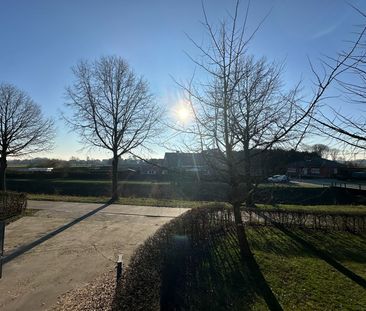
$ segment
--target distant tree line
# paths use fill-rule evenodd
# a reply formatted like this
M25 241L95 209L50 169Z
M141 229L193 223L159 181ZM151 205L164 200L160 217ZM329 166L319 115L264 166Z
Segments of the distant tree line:
M216 152L212 166L226 179L229 189L229 200L233 207L242 257L251 256L240 211L242 205L254 206L253 197L256 186L251 170L256 158L265 156L269 150L298 148L311 129L358 150L365 150L366 130L364 114L352 118L331 107L332 115L325 113L322 104L327 99L328 91L332 86L340 87L348 102L365 104L366 59L365 46L366 26L362 26L347 50L340 52L334 57L328 57L317 69L311 64L316 83L308 99L304 99L300 82L286 88L283 82L284 65L250 53L250 44L265 20L250 31L247 24L249 15L250 1L242 17L239 1L237 0L233 12L217 24L210 22L203 5L203 25L206 37L202 43L191 40L200 56L189 56L200 73L185 83L179 83L186 100L189 104L194 118L191 126L178 129L189 138L190 148L197 151L212 150ZM118 56L105 56L92 61L82 60L72 68L74 79L66 90L67 96L66 105L71 113L63 115L65 120L72 130L76 132L86 147L108 150L112 159L112 199L118 199L118 168L121 157L144 148L148 150L150 142L162 131L158 127L162 114L148 83L144 78L136 74L125 60ZM25 92L10 84L2 83L0 87L0 190L6 190L6 173L9 157L17 157L49 150L52 146L54 135L54 125L52 120L44 117L39 106ZM320 157L326 156L336 159L338 151L318 143L310 149ZM237 157L236 152L241 152L243 156ZM239 174L238 166L244 167Z

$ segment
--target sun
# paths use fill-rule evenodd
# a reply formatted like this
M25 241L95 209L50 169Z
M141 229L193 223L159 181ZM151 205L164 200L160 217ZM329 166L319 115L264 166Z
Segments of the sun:
M188 104L183 102L180 102L174 107L173 112L174 118L178 121L185 124L192 120L193 117L191 108Z
M177 113L177 117L180 121L184 122L188 121L191 117L191 114L188 108L189 107L181 106L181 108L180 106L176 112Z

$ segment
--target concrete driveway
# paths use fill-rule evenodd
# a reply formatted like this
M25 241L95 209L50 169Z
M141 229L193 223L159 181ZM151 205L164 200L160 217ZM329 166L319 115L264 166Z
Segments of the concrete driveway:
M35 201L28 201L29 208L40 209L34 216L24 217L6 227L5 240L5 256L8 255L8 261L3 267L3 277L0 281L0 310L45 310L55 304L60 295L72 289L82 286L91 281L99 275L113 268L118 254L123 254L123 261L127 264L135 248L162 225L187 210L183 208L176 208L112 205L101 207L103 204L76 203ZM24 245L30 246L19 253L13 250L21 250Z

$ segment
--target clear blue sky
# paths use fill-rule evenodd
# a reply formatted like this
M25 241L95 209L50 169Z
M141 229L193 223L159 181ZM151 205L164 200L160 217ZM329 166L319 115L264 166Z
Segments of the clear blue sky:
M0 82L9 82L24 90L43 108L45 115L54 117L57 121L57 133L56 148L47 156L67 159L71 156L107 157L109 154L96 152L88 153L79 151L78 137L70 132L59 118L59 113L63 108L65 87L71 83L73 77L70 68L80 59L94 59L104 55L119 55L126 59L134 69L148 80L161 105L171 105L178 91L170 76L180 79L188 79L195 68L183 52L196 53L185 33L200 41L203 37L201 0L61 0L0 0ZM271 9L271 13L252 43L250 53L281 61L286 60L285 81L292 84L301 77L307 82L311 79L307 56L315 60L322 54L332 55L346 46L344 41L352 38L351 32L355 30L354 25L365 22L344 0L254 0L251 5L249 27L254 27ZM226 15L226 10L232 11L234 0L206 0L205 3L210 20L214 23ZM366 12L366 2L361 0L349 0L349 2ZM240 10L244 11L247 2L243 0Z

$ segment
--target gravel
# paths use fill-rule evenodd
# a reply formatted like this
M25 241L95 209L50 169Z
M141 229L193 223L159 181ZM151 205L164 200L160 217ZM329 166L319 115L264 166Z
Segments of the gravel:
M114 296L116 284L115 279L115 270L110 271L100 276L92 282L80 288L74 289L60 296L55 306L48 310L57 311L67 311L71 310L75 311L84 310L92 311L96 310L101 311L112 311L112 304Z

